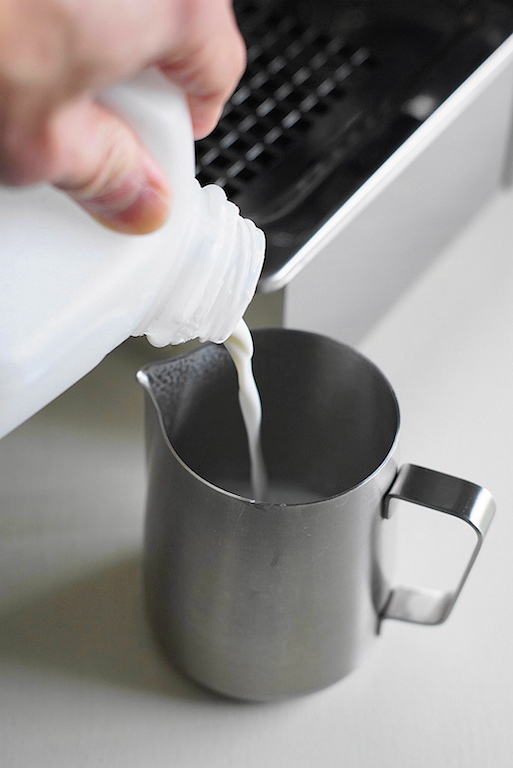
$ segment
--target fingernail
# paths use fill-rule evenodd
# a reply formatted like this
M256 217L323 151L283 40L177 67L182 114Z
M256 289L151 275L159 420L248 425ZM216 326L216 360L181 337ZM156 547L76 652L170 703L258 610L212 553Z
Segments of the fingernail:
M168 218L170 207L170 195L145 183L135 198L125 210L90 211L94 218L106 227L125 234L141 235L150 233L160 228Z
M137 180L132 176L126 179L118 189L106 199L82 203L91 215L103 225L118 232L139 235L148 234L160 228L168 218L172 197L172 193L167 179L163 171L154 159L146 155L143 159L142 177Z

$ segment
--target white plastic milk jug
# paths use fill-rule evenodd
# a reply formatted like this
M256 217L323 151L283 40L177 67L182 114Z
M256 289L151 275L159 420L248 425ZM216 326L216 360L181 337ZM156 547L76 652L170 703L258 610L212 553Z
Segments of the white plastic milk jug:
M18 190L0 188L0 438L36 412L97 365L105 355L130 336L146 334L155 346L173 345L193 338L223 342L234 330L252 298L263 263L264 235L251 221L242 218L220 188L213 185L201 189L194 176L194 148L189 114L184 98L156 71L147 72L129 83L106 92L104 100L134 124L141 137L168 173L173 189L173 206L168 222L157 232L142 236L120 235L101 226L62 193L47 185Z

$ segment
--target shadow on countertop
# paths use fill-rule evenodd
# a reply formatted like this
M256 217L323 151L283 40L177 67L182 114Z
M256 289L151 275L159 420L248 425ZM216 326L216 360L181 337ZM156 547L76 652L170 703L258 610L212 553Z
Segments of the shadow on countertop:
M129 688L150 691L177 699L208 701L212 704L217 699L186 680L164 660L151 635L145 620L142 597L140 559L136 556L122 560L72 583L0 613L0 660L53 672L96 680Z

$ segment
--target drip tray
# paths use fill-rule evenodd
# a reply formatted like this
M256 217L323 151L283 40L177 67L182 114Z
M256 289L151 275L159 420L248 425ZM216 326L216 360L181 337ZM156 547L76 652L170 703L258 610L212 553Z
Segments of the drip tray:
M300 2L257 2L253 0L239 0L234 7L248 47L248 69L212 135L197 143L197 172L200 183L218 183L235 203L266 232L268 246L262 281L269 281L364 182L513 31L513 2L445 2L387 3L326 0L326 5L313 7Z

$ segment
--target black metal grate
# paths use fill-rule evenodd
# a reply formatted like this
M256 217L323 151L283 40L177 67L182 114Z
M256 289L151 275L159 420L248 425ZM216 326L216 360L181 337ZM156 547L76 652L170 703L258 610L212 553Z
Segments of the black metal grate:
M267 282L321 226L464 80L513 32L513 0L386 0L324 0L323 4L304 0L235 0L235 10L248 47L248 69L212 135L197 143L197 175L201 184L217 183L248 217L252 218L267 234L267 250L261 287Z
M248 67L241 83L225 110L218 126L210 136L197 143L197 172L200 183L215 183L224 187L229 197L236 199L241 190L264 169L274 166L295 147L301 146L305 134L312 126L313 122L339 104L346 94L345 83L354 71L362 68L370 72L376 65L367 48L350 46L340 35L331 36L307 26L288 16L284 17L264 10L259 11L251 4L246 4L241 24L247 40L257 40L248 47Z

